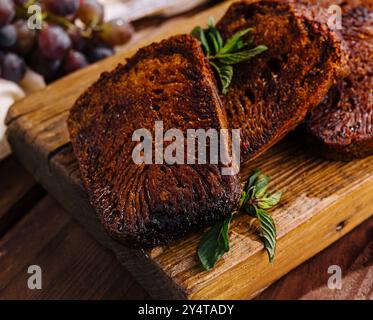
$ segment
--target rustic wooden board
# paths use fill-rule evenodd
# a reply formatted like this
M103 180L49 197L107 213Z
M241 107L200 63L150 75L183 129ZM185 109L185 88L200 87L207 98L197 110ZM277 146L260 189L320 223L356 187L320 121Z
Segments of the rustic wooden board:
M154 297L163 298L215 299L222 298L251 298L277 279L323 249L369 217L373 215L373 157L346 163L325 161L302 148L302 144L290 138L276 146L259 159L242 168L242 177L244 181L254 167L260 167L273 178L272 185L285 193L282 203L273 213L278 229L278 248L275 262L270 266L261 243L252 229L250 217L240 216L235 219L231 232L231 250L212 272L205 272L199 266L195 252L201 233L192 234L168 246L147 250L136 250L128 248L109 238L103 230L89 205L80 182L78 167L70 145L65 122L69 108L82 91L95 80L102 71L112 69L119 62L124 62L125 57L130 56L140 47L153 41L158 41L173 34L188 32L196 25L203 25L211 14L218 19L224 12L230 2L225 2L198 15L165 24L149 39L145 39L119 55L89 67L58 81L18 103L11 109L7 117L8 137L14 151L25 166L47 190L91 232L100 242L114 251L120 261Z
M95 241L80 225L47 195L37 203L4 237L0 238L0 259L2 267L0 271L0 300L11 299L107 299L141 299L148 298L147 294L126 270L116 260L114 255ZM29 290L27 286L28 275L27 270L30 265L39 265L42 270L42 290Z
M9 156L1 161L0 162L0 237L4 234L45 194L45 191L38 185L34 179L21 165L13 156Z

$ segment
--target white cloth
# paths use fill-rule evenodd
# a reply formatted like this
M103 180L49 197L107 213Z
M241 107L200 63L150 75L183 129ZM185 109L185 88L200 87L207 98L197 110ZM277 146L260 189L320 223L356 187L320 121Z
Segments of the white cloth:
M21 87L13 82L0 78L0 160L6 157L10 153L10 149L5 136L6 127L4 122L8 111L10 106L16 101L22 98L27 94L31 93L45 87L45 83L42 77L38 74L28 69L24 78L20 83Z
M155 15L172 16L190 10L203 3L207 0L187 0L189 1L181 0L99 0L105 7L105 20L109 20L115 18L121 18L130 21L136 20L145 17Z
M11 105L17 100L24 97L24 92L19 86L12 82L0 78L0 159L4 158L10 153L10 149L5 137L5 133L6 129L4 121L8 110Z

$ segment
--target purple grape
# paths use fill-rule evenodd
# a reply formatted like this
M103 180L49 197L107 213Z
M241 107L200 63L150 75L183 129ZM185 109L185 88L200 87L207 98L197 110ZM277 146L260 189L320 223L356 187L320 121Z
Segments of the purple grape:
M46 10L56 15L61 16L65 16L74 15L77 11L79 7L79 0L42 0L41 3L45 6Z
M22 55L25 55L29 53L34 46L34 45L36 41L36 34L35 30L29 29L25 20L17 20L14 24L17 34L17 40L14 49L19 53Z
M1 65L2 72L2 76L3 78L17 83L21 81L26 71L26 66L24 60L19 56L13 53L6 53L3 58L2 61L2 67Z
M30 0L14 0L12 1L16 4L14 5L22 6Z
M63 70L64 74L68 74L84 67L88 65L88 62L86 58L82 53L75 51L69 51L65 58L63 66Z
M82 22L88 26L100 24L103 20L104 13L104 9L103 7L100 3L95 0L80 0L80 5L77 14L77 18L79 18Z
M64 29L58 26L54 25L49 25L42 30L39 34L39 40L38 38L39 47L41 51L44 56L50 59L55 59L59 60L63 58L71 46L71 41L68 35L64 30Z
M97 46L99 47L92 48L92 49L88 51L87 56L90 63L94 63L95 62L111 56L114 54L114 50L111 48L106 47L102 46Z
M79 30L75 30L73 31L69 31L69 35L72 43L72 48L77 51L84 51L87 45L88 39L84 37L80 34Z
M0 29L0 47L7 48L12 46L16 43L17 37L17 33L16 29L14 25L6 25Z
M104 42L112 46L120 45L124 44L130 40L134 31L132 25L122 19L118 18L119 19L114 19L109 21L101 26L101 31L97 34Z
M12 0L1 0L0 3L0 27L8 24L11 22L15 15L15 8L13 3Z
M41 54L39 53L41 52L34 51L29 62L29 66L35 71L43 76L46 82L50 82L54 80L58 77L59 73L58 72L61 65L61 60L51 59L49 59Z

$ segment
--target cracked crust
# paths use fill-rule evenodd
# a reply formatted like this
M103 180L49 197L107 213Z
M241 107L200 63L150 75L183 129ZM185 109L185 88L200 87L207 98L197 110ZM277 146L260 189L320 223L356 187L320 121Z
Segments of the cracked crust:
M228 94L222 98L228 121L233 128L241 128L241 158L243 162L254 159L284 137L287 133L295 128L306 116L309 111L320 103L336 79L347 73L346 58L340 37L329 30L326 25L313 18L311 10L306 7L286 1L262 1L254 3L250 1L243 1L232 5L217 25L224 38L228 38L238 31L250 27L254 28L252 34L254 45L265 44L270 49L253 59L235 66L233 81Z
M147 247L164 244L192 230L205 227L221 219L233 210L238 203L240 192L239 176L221 176L221 165L135 165L131 156L133 148L137 143L130 140L135 129L144 128L153 132L155 120L163 120L164 132L171 128L179 128L185 133L185 129L227 128L221 104L214 85L211 72L198 41L187 35L182 35L142 48L124 65L119 65L114 71L104 73L76 102L71 110L68 125L74 151L78 159L83 181L93 206L106 230L115 238L128 245Z
M305 126L308 138L312 144L317 146L317 150L325 157L338 160L349 160L355 158L359 158L373 154L373 91L372 87L373 81L373 11L364 7L356 7L345 14L342 19L343 25L342 34L350 50L349 66L351 73L331 89L324 100L309 116Z

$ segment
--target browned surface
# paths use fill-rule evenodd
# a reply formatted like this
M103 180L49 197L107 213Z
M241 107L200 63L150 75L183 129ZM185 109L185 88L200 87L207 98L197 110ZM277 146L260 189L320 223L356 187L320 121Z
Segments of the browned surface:
M129 243L141 247L153 247L170 241L194 230L208 226L224 218L228 212L233 211L238 202L240 194L240 183L238 175L233 176L221 175L222 164L188 165L186 157L188 153L186 145L181 141L184 150L182 156L185 164L168 165L138 164L133 162L132 151L139 142L132 141L132 135L137 129L148 130L154 136L155 121L162 121L163 132L172 129L180 130L186 138L187 129L215 129L218 133L221 128L227 128L221 104L213 82L213 77L198 40L186 35L180 35L140 49L125 65L120 65L110 73L105 73L79 98L72 109L68 121L68 125L74 151L78 159L84 185L89 194L90 200L102 223L111 235L125 244ZM164 148L171 144L165 141Z
M312 143L316 145L322 155L328 158L342 160L347 160L358 157L362 157L373 154L373 32L373 10L369 10L363 7L359 7L343 15L343 24L342 35L348 46L350 54L349 63L351 74L332 88L323 102L310 114L306 124L307 134Z
M326 24L319 24L308 18L310 12L305 8L283 2L269 0L252 4L251 1L233 4L217 25L225 40L237 32L249 28L253 28L252 37L254 46L261 45L266 45L268 50L252 59L241 63L234 67L235 72L230 89L226 96L222 97L230 125L235 128L241 128L241 161L244 162L257 157L276 143L303 121L307 113L321 102L331 85L339 78L346 73L346 60L347 54L342 49L339 37L329 30Z
M137 50L135 46L132 51L124 53L73 74L53 84L46 89L27 98L13 107L8 117L9 129L8 134L14 149L26 167L46 188L92 234L102 243L113 250L122 264L136 276L138 280L155 297L220 298L250 298L267 286L338 239L368 218L372 216L373 170L371 158L346 163L325 161L302 149L292 140L283 141L249 166L241 168L244 179L250 174L253 168L259 166L274 179L271 184L286 194L281 204L273 213L278 229L278 250L275 262L270 267L262 245L250 226L251 219L246 216L237 217L232 227L231 238L231 250L211 273L202 272L195 255L200 233L186 237L170 245L145 252L124 247L111 239L103 231L87 201L86 196L82 188L76 161L71 151L65 123L69 109L80 93L96 80L101 71L108 70ZM159 35L144 42L157 41L174 33L186 32L196 24L205 25L208 16L220 17L228 4L224 4L194 17L168 24L159 29Z

